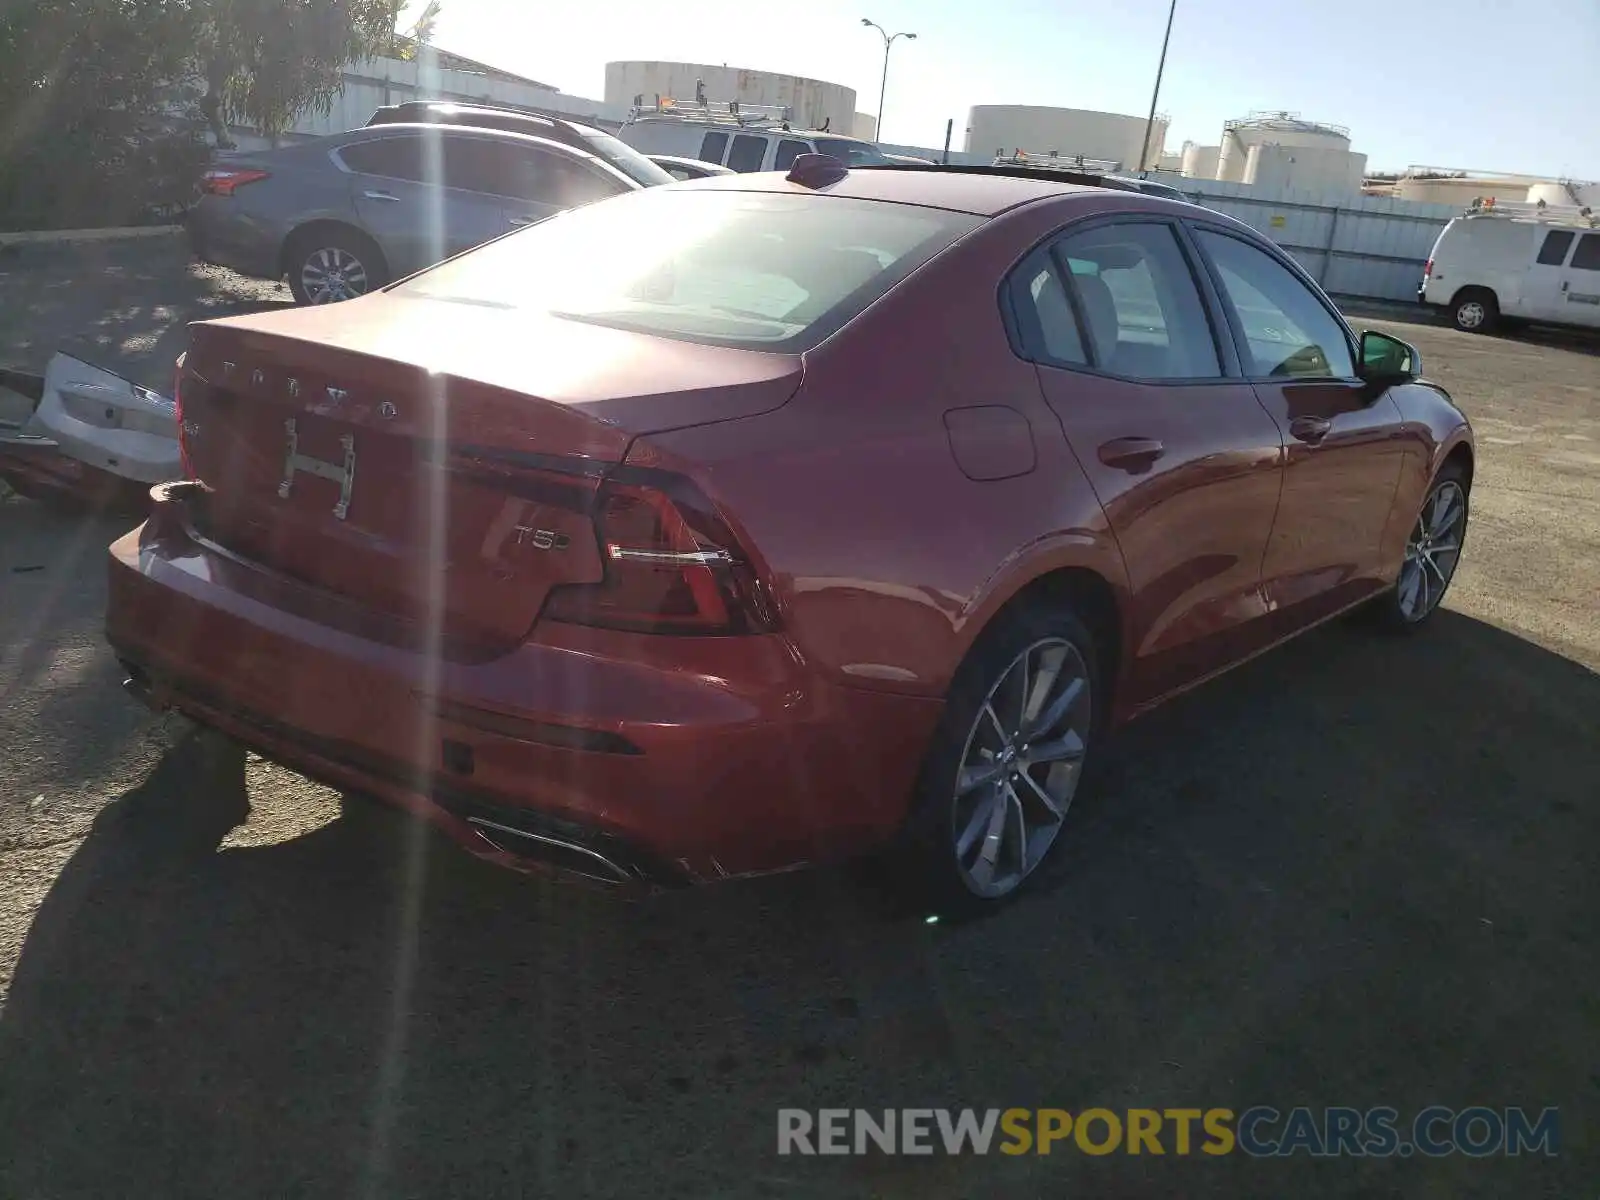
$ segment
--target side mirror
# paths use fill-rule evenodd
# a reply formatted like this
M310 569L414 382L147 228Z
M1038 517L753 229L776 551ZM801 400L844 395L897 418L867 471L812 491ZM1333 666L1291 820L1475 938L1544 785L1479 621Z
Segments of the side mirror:
M1360 360L1358 371L1361 378L1370 382L1389 383L1405 382L1418 378L1422 371L1421 357L1416 348L1401 340L1380 332L1368 330L1361 334L1359 344Z

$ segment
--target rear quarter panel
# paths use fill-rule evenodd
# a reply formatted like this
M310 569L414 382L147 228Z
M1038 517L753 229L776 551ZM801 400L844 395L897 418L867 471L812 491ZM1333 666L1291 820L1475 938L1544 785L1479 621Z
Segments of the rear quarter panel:
M759 417L651 436L632 456L697 464L697 473L735 515L775 578L785 622L799 653L840 683L939 696L980 631L1015 594L1048 570L1087 567L1123 596L1127 578L1103 513L1041 392L1033 365L1013 354L997 299L1000 279L1038 239L1085 207L1063 197L991 220L908 278L806 357L804 381L790 404ZM977 407L1015 414L986 424L993 438L958 466L946 413Z
M246 261L226 263L246 273L267 278L279 278L285 269L282 254L286 242L296 229L317 221L328 220L360 227L350 194L351 176L337 166L328 155L327 145L317 144L283 152L282 156L261 156L262 163L272 171L271 178L243 187L232 198L206 197L201 206L211 202L208 230Z

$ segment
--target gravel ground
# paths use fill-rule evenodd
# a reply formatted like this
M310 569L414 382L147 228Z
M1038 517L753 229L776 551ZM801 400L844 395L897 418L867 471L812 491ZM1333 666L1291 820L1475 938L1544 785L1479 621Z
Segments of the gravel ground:
M954 928L892 918L840 870L785 877L634 904L484 867L394 814L257 761L232 762L173 718L153 719L124 698L101 636L103 549L121 525L0 501L0 998L0 1196L886 1196L1581 1196L1600 1178L1600 879L1593 849L1600 840L1600 357L1581 339L1502 340L1386 320L1473 415L1481 443L1470 541L1446 609L1423 637L1391 642L1341 622L1253 663L1128 729L1078 809L1051 886L993 920ZM777 1107L1391 1105L1406 1113L1434 1104L1561 1108L1562 1152L1556 1158L1286 1161L1170 1156L798 1159L775 1155ZM274 301L272 289L184 266L174 253L105 248L45 284L0 261L0 360L38 362L65 339L158 384L182 341L182 317Z

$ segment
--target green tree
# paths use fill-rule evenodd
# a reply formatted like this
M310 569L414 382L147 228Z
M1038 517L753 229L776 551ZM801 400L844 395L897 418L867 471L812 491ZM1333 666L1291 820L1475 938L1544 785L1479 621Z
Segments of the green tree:
M131 223L187 195L206 150L192 117L193 10L180 0L0 0L0 228L48 228Z
M403 0L192 0L197 32L195 51L198 75L206 87L200 105L219 145L231 145L226 128L231 121L251 126L276 139L305 111L328 112L342 85L342 69L351 61L386 51L395 39L395 25Z

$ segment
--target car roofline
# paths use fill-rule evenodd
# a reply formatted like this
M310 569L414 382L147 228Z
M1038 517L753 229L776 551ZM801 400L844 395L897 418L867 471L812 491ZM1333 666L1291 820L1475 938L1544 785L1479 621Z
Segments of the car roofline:
M463 112L491 112L567 126L579 130L589 130L601 133L608 132L587 121L541 111L483 103L436 100L410 100L380 107L394 110L409 108L451 109ZM389 124L445 124L459 125L459 122L442 122L422 121L418 122L389 122ZM362 128L375 128L379 126L367 125Z
M328 140L348 139L356 135L365 135L374 139L393 132L428 132L444 128L454 132L486 136L496 139L509 139L607 163L603 157L582 147L554 139L521 132L455 123L427 122L395 122L366 126L340 134L330 136Z
M1118 177L1069 170L1062 168L1039 168L1008 165L894 162L885 164L860 164L849 168L853 170L891 171L986 175L1012 178L1054 181L1082 187L1091 187L1142 194L1147 194L1130 182Z

